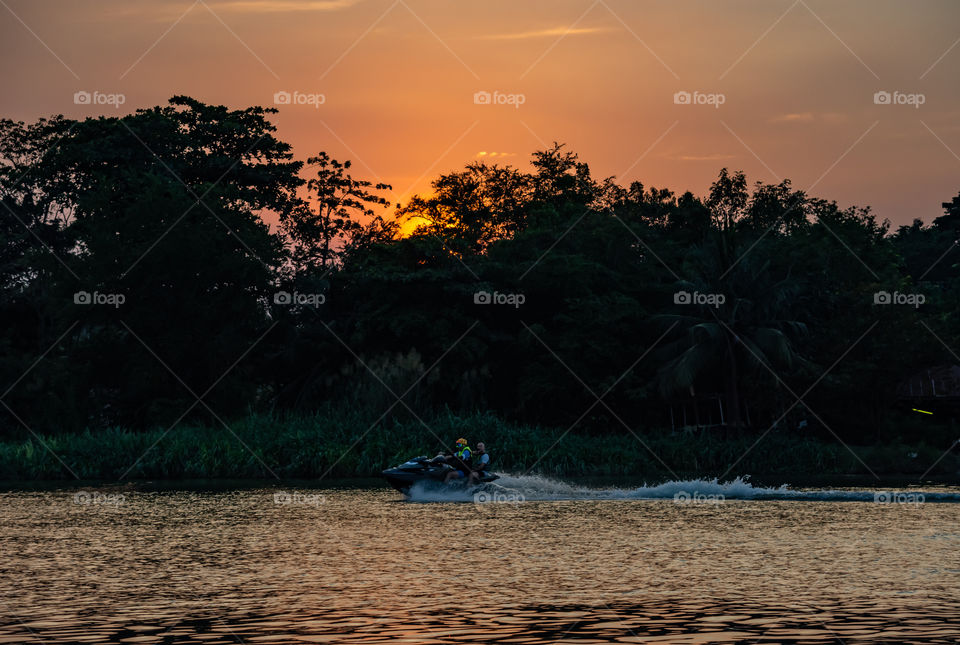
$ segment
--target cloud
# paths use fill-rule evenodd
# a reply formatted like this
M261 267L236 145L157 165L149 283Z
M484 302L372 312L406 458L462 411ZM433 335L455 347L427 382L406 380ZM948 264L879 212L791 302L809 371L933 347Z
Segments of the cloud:
M244 13L278 13L301 12L327 12L350 8L363 0L285 0L229 0L224 2L211 3L212 9Z
M481 158L495 158L510 157L517 156L517 153L513 152L495 152L481 151L476 154L476 157Z
M810 112L804 112L802 113L790 113L779 115L769 119L769 122L774 123L806 123L813 122L815 118L814 114Z
M189 5L186 11L180 3L156 2L145 6L122 4L112 11L110 15L123 18L131 17L165 23L189 17L204 16L208 18L211 11L214 15L229 14L256 14L308 12L332 12L347 9L358 4L364 0L205 0L203 6Z
M821 113L803 112L801 113L789 113L778 115L768 119L768 123L794 123L799 124L811 123L815 122L829 124L842 124L848 122L849 118L847 114L836 112L827 112Z
M565 27L556 27L546 29L514 33L496 34L481 36L480 38L486 40L516 40L566 36L589 35L609 32L612 29L599 27L591 28L576 28L572 29Z

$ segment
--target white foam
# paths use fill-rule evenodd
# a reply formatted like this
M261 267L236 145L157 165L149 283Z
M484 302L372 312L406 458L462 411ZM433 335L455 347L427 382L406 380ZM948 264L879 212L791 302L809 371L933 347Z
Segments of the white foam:
M438 484L416 484L409 492L409 500L416 502L458 502L475 501L475 494L482 490L489 497L503 496L513 501L608 500L656 500L660 499L699 500L765 500L897 502L904 503L942 502L960 502L960 493L923 491L916 489L899 490L883 489L792 489L786 484L775 487L756 487L748 481L749 477L741 477L725 482L714 479L697 479L667 482L655 485L645 485L635 488L589 488L538 475L515 475L499 473L500 479L479 488L468 488Z

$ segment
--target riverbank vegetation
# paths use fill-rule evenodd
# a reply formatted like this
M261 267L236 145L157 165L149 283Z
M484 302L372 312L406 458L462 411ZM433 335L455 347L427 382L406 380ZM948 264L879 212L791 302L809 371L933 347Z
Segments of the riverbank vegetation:
M894 229L863 207L843 207L782 182L749 184L743 173L721 169L706 196L596 177L575 153L558 144L533 153L528 169L477 162L434 179L433 192L394 206L386 201L391 187L355 177L356 168L321 151L300 161L276 133L269 108L230 109L176 96L169 104L118 117L0 121L0 436L4 472L11 477L64 476L56 456L91 477L263 476L265 464L290 476L369 473L438 442L420 418L444 441L488 418L506 466L527 469L543 451L546 472L647 472L664 466L635 440L639 435L672 469L722 471L752 444L738 471L771 472L793 457L805 468L860 472L864 467L845 446L868 446L859 453L868 468L943 468L954 463L960 385L949 377L960 350L960 263L957 256L960 197L944 204L945 214L917 210L914 223ZM355 450L346 450L368 425L373 429ZM157 439L157 445L128 473L131 462Z
M37 439L0 443L0 480L91 480L98 481L231 478L335 480L341 478L378 476L381 470L417 455L432 456L443 447L440 438L466 436L473 442L484 440L495 460L494 470L517 474L530 473L561 477L605 476L652 483L680 477L794 476L799 473L823 475L905 475L948 478L960 469L960 460L935 446L888 441L880 445L844 447L837 443L776 432L759 442L750 434L726 437L712 430L686 433L642 432L612 438L571 431L560 439L561 430L508 424L487 413L463 417L447 413L419 421L398 421L373 425L359 414L347 412L296 417L253 416L219 427L178 426L166 433L161 429L134 431L114 428L42 437L43 445Z

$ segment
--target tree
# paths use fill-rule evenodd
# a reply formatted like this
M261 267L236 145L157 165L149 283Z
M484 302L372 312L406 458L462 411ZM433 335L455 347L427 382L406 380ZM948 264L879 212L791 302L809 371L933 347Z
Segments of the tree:
M673 326L673 340L658 353L663 362L658 374L659 391L667 397L683 392L724 390L730 426L743 426L742 406L744 385L748 378L759 372L767 376L770 370L789 370L806 360L795 348L795 341L807 332L807 325L791 316L799 286L789 272L778 275L772 270L771 262L764 259L764 248L755 249L745 256L720 280L729 269L717 239L694 250L684 268L689 278L678 285L690 298L678 305L689 312L656 315L661 324ZM777 380L771 376L768 381L767 395L777 388ZM692 301L692 293L710 297L699 303Z
M199 395L216 383L216 389L204 400L230 410L252 399L256 386L250 377L250 362L232 367L268 327L263 304L272 294L276 272L284 258L282 240L270 231L259 215L266 210L282 213L295 206L300 162L293 161L289 146L275 138L265 108L230 109L176 96L168 104L120 117L88 119L70 125L69 134L30 167L32 177L40 178L69 215L70 249L63 256L72 268L53 275L48 314L60 323L42 339L47 346L73 321L79 321L65 341L74 373L73 395L61 391L62 399L75 401L76 408L59 420L59 424L122 423L139 426L173 421L195 401L187 388ZM121 306L93 306L75 294L107 294ZM42 379L45 367L35 373Z
M389 201L377 192L393 190L390 185L355 179L349 174L351 161L340 162L323 152L307 160L308 166L317 172L307 181L308 196L305 204L285 214L281 220L284 230L294 243L292 261L298 275L317 271L324 272L335 263L343 249L355 236L370 235L385 228L382 220L375 220L374 228L367 231L359 218L376 216L373 206L387 206Z
M482 162L472 162L462 171L440 175L432 184L434 195L430 197L414 196L409 203L398 209L397 218L418 223L417 233L429 235L445 241L452 252L459 254L475 254L483 252L495 241L512 237L527 227L526 217L532 196L532 177L509 166L488 165Z
M38 172L38 167L47 156L67 139L75 122L57 116L30 124L0 119L0 383L3 390L12 387L3 400L22 418L30 411L29 419L39 427L47 427L63 418L72 398L66 390L74 380L76 366L66 359L63 345L51 347L53 340L67 329L58 325L55 313L63 304L55 288L57 283L69 275L74 236L69 227L73 214L50 173ZM19 423L0 409L0 418L10 418L8 426L18 433L25 431ZM53 390L61 394L56 400L37 405L38 398ZM45 351L46 357L41 369L30 368Z
M706 204L713 216L714 224L720 231L732 231L735 224L741 220L744 216L749 197L744 173L740 170L730 174L726 168L722 168L717 179L711 186L709 195Z
M535 170L533 186L533 201L553 206L558 211L560 205L569 202L585 208L597 195L597 185L591 177L588 165L579 161L578 154L563 149L566 145L555 142L551 148L534 152L531 164Z
M945 211L945 214L935 219L933 224L936 228L953 233L955 239L960 233L960 193L950 201L941 204Z

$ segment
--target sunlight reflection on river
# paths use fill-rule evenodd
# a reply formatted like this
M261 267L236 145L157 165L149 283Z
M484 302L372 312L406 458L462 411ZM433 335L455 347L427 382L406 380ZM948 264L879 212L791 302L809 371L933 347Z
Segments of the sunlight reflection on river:
M632 642L957 642L960 637L960 503L880 504L858 501L727 500L708 504L678 504L673 500L561 500L515 503L413 504L386 490L305 490L282 497L271 489L222 492L145 492L119 489L92 491L78 501L75 491L0 493L0 589L0 642L252 643L271 642L551 643Z

